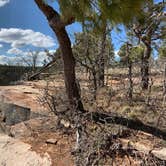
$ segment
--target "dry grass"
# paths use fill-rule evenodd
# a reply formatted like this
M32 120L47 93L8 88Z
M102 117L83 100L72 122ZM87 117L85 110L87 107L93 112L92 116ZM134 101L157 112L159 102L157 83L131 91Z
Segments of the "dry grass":
M119 76L127 74L127 69L122 70L120 69L114 69L109 71L114 77L110 77L108 83L107 87L102 88L97 91L97 100L95 101L92 94L90 88L91 88L90 83L87 79L85 74L81 74L77 73L81 85L82 91L82 97L85 109L89 111L95 111L99 109L108 112L113 112L119 115L132 119L138 119L145 123L166 130L166 123L165 119L166 115L164 110L162 90L163 79L162 75L151 76L154 82L150 93L147 91L142 91L139 84L140 80L139 76L134 76L134 86L133 101L129 102L126 96L128 84L128 79L124 77ZM73 165L73 158L70 153L73 146L74 146L75 142L72 135L67 136L62 133L57 131L52 131L44 132L36 132L33 137L27 138L24 140L32 145L32 149L42 154L45 151L49 153L55 165L60 166L66 166ZM42 91L49 81L49 90L62 98L65 94L64 83L62 75L57 75L45 81L29 82L19 86L2 87L0 92L6 92L2 94L12 102L16 103L29 105L33 110L38 109L40 112L40 103L38 103L38 97L41 95ZM126 130L127 129L117 125L111 125L101 130L100 126L96 126L95 124L87 124L89 128L88 131L91 134L87 137L91 144L89 145L93 150L92 146L96 144L95 142L97 141L97 148L104 140L102 136L108 133L112 134L116 134L120 131ZM150 144L154 146L164 146L166 145L165 141L157 139L152 136L148 136L144 133L130 131L131 135L126 138L132 141L136 140L145 144ZM125 163L127 165L139 165L133 157L125 155L121 156L120 154L116 154L114 160L116 161L113 165L117 164L121 165ZM59 144L55 145L48 145L44 142L49 138L53 138L58 140ZM104 165L111 162L111 158L109 157L105 159L102 159L100 165ZM60 105L59 105L58 109L61 109ZM114 79L115 76L118 79ZM49 111L45 109L43 110ZM65 103L58 103L63 104Z

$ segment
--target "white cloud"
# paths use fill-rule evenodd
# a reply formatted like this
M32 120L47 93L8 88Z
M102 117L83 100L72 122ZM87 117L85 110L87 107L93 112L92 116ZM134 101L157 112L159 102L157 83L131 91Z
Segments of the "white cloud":
M4 45L0 44L0 48L4 47L2 46Z
M48 63L50 61L49 57L48 57L46 52L44 51L40 51L38 54L37 64L40 66L42 66L44 62L45 59ZM33 56L32 54L36 54L35 53L35 51L31 52L33 53L31 54L30 52L23 52L22 57L23 57L28 60L28 59L31 60L32 60L32 56ZM49 50L49 51L52 55L55 51L56 50Z
M17 48L21 47L25 45L30 45L36 47L46 48L54 46L55 44L54 39L49 36L47 36L39 32L34 32L34 31L30 29L22 30L24 29L12 28L7 29L3 28L0 31L0 41L3 42L11 44L11 45L13 48Z
M14 56L8 56L0 55L0 64L5 64L7 61L7 63L13 61L13 63L18 63L18 62L22 64L23 65L27 65L27 63L25 63L25 61L30 63L31 65L32 61L32 58L33 54L37 53L35 51L29 52L31 51L27 52L29 51L23 51L20 49L16 48L12 48L8 50L7 53L13 55L16 55ZM40 66L42 66L44 61L44 60L49 61L49 60L48 56L47 56L45 51L40 51L38 54L37 64ZM54 53L56 51L54 50L49 50L50 53Z
M23 54L23 51L17 48L12 48L8 50L7 53L10 54L19 55Z
M16 57L9 57L4 55L0 55L0 64L9 64L9 62L15 62Z
M15 65L26 65L24 66L28 65L23 61L23 56L12 56L0 55L0 64Z
M7 2L8 4L10 0L0 0L0 7L1 7L7 4Z
M4 64L5 56L4 55L0 55L0 64Z

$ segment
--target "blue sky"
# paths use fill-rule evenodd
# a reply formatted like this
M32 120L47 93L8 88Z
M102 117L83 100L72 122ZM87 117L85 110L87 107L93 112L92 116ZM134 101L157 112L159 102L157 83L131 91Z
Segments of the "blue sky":
M30 50L42 50L46 49L51 50L55 50L58 46L55 35L54 34L48 25L46 20L44 16L39 10L34 1L35 0L5 0L6 2L5 4L4 0L0 0L0 63L4 63L9 59L14 60L15 55L16 56L18 57L22 54L26 55L29 49ZM80 32L82 28L80 24L76 23L66 28L73 42L74 38L74 32Z
M23 53L26 57L28 50L42 50L46 49L51 50L55 50L58 46L55 35L54 34L48 25L46 20L43 14L39 10L35 4L34 0L0 0L0 63L6 62L9 59L14 60L15 56L20 57ZM124 29L118 36L114 31L112 35L115 48L116 52L122 44L121 39L125 39L125 34ZM74 32L81 32L81 25L77 23L70 25L67 29L72 41L74 41ZM43 54L40 55L43 56ZM55 6L56 8L56 3Z

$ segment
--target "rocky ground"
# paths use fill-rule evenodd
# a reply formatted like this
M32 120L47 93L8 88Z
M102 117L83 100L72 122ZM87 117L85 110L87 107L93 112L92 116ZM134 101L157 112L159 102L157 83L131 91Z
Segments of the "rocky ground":
M10 126L10 131L6 131L13 137L10 137L1 131L0 138L0 154L5 154L0 156L0 166L6 165L7 166L23 166L21 165L28 166L32 165L35 166L48 166L52 165L61 166L73 166L73 160L71 154L70 156L71 146L73 140L60 132L55 131L57 121L54 116L49 117L50 113L43 107L42 107L38 100L41 93L41 88L45 86L45 84L42 80L38 82L26 82L22 85L6 86L0 86L0 98L2 102L8 103L12 103L23 107L27 107L31 109L32 119Z
M18 105L24 107L30 108L31 112L30 118L25 121L9 126L5 126L6 132L0 130L0 155L0 161L0 165L13 166L20 166L24 163L25 166L29 166L31 165L36 166L40 165L41 166L70 166L74 165L73 158L71 154L72 148L74 147L75 141L74 136L57 129L57 118L43 106L42 107L40 102L39 102L42 91L47 84L45 81L37 81L33 82L24 82L23 84L10 86L0 86L0 101L4 103L10 103ZM151 153L159 158L159 159L166 160L166 156L165 141L154 138L153 136L146 133L136 132L134 136L125 138L120 140L124 146L131 146L136 149L146 154L150 154ZM56 81L52 87L53 89L56 88L64 89L64 83L60 80ZM111 105L111 108L107 106L108 110L113 108ZM132 161L126 161L126 165ZM87 104L87 109L89 106Z

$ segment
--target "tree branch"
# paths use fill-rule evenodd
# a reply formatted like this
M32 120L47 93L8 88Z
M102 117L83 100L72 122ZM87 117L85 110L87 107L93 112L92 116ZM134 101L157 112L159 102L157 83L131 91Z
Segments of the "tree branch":
M39 8L44 14L47 18L48 21L50 25L54 26L59 27L61 28L73 23L75 20L75 18L73 17L71 17L67 19L64 22L61 18L60 14L53 8L47 4L42 0L35 0L36 3Z
M43 0L35 0L36 4L37 4L41 11L43 11L43 12L47 18L49 22L53 17L57 17L60 21L60 16L58 12L54 10L51 6L47 5Z

